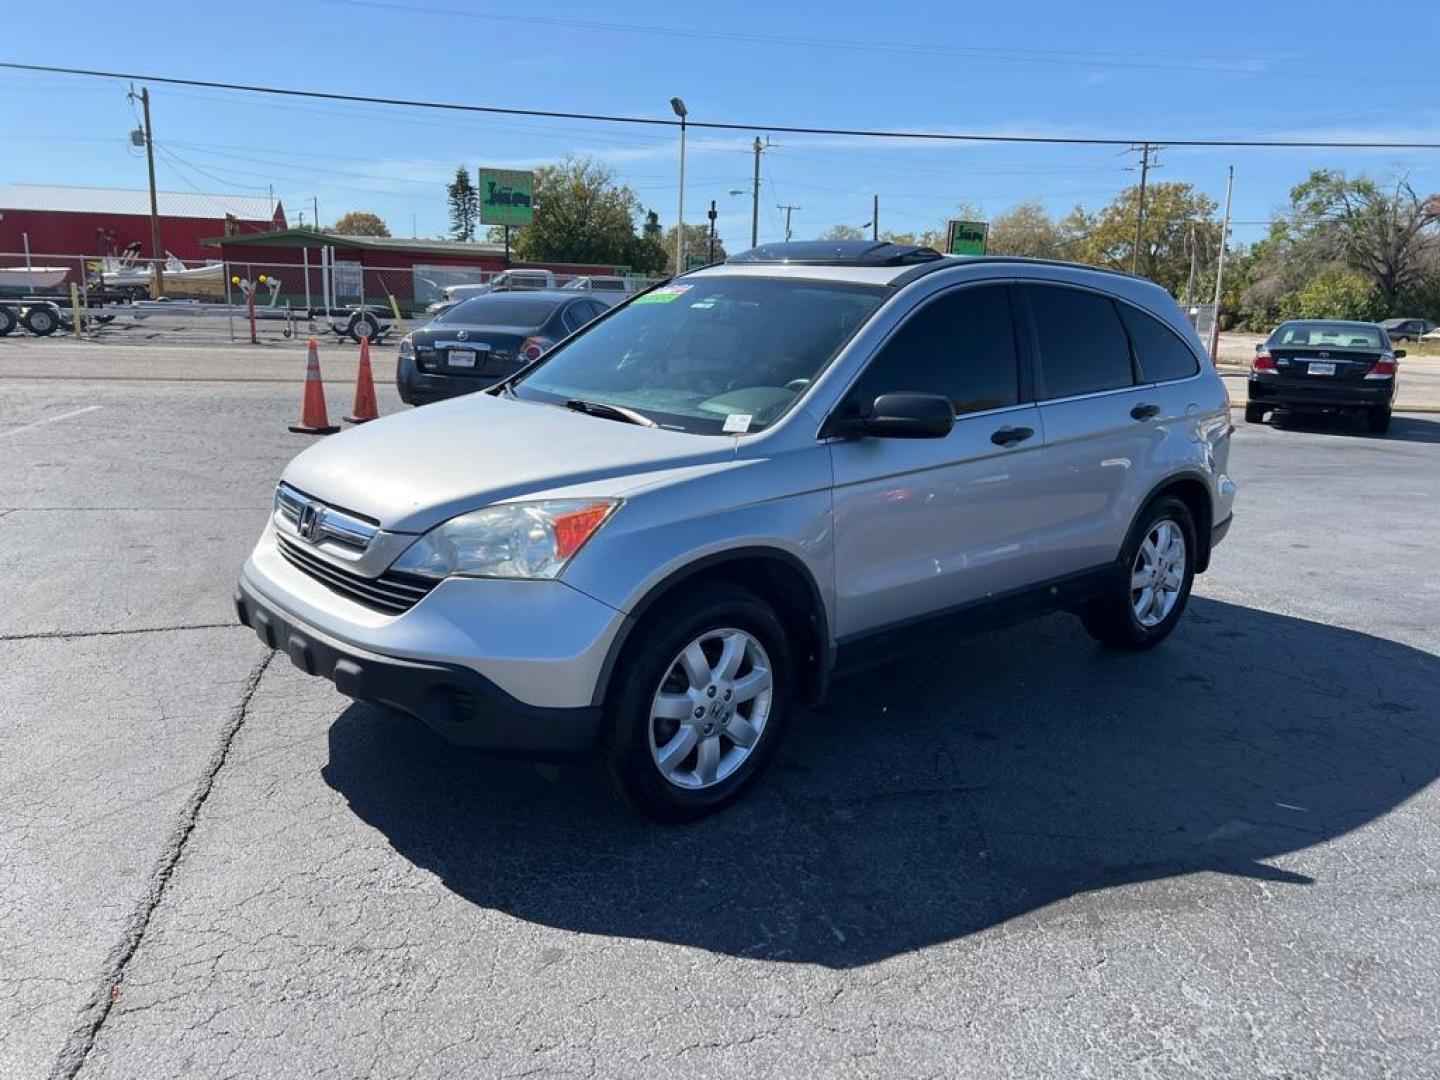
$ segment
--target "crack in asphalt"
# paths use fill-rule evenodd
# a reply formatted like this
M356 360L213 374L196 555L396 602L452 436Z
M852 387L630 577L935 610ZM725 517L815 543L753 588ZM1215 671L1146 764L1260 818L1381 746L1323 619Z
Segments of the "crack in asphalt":
M196 624L181 624L169 626L100 630L66 630L44 631L14 634L0 634L0 642L55 639L63 640L143 634L220 629L243 629L239 622L231 622Z
M239 700L221 733L219 741L185 806L181 811L151 871L144 894L131 915L120 939L111 950L95 988L60 1051L50 1074L50 1080L73 1080L82 1067L119 995L126 967L140 946L154 913L164 898L175 868L197 823L199 814L212 791L217 777L248 714L250 704L266 671L276 655L273 650L267 652L250 672Z

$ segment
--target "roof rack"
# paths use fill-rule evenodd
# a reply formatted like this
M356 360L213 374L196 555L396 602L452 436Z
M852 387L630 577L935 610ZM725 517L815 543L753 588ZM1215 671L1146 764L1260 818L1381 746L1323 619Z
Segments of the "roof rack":
M890 282L892 287L899 287L935 271L971 265L1019 264L1023 265L1063 267L1069 269L1077 269L1145 281L1149 280L1119 270L1070 261L1013 255L987 255L983 256L961 256L943 257L937 262L930 262L915 266Z
M730 264L778 264L824 266L865 266L880 267L927 263L943 260L944 256L934 249L917 245L859 240L855 241L797 241L761 245L730 257L726 261Z

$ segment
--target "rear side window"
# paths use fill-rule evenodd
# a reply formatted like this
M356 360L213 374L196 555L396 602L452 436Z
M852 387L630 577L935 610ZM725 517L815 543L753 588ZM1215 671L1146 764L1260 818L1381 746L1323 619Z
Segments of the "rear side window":
M575 303L566 309L562 316L564 324L569 331L576 331L590 319L589 303Z
M1028 292L1040 351L1043 398L1054 399L1127 387L1134 382L1128 340L1113 302L1103 295L1059 286L1028 286Z
M1198 362L1194 354L1178 335L1153 317L1125 304L1118 304L1118 308L1132 345L1143 382L1159 382L1177 380L1195 375L1199 369Z
M957 290L932 301L911 316L886 343L865 370L851 396L857 412L866 414L878 395L896 392L929 392L949 397L957 414L1015 405L1018 400L1018 363L1008 290L1003 286L981 286Z

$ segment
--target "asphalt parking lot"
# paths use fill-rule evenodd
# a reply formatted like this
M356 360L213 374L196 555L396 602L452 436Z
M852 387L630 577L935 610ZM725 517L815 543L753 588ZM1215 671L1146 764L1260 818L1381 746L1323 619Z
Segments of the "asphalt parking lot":
M735 809L695 827L659 829L618 809L588 768L539 769L457 753L403 718L349 702L231 624L233 577L264 521L278 471L308 440L285 430L299 406L297 351L206 366L179 351L54 362L19 340L0 344L0 1077L982 1076L1434 1076L1440 1053L1440 645L1440 415L1398 415L1387 438L1341 423L1238 427L1231 464L1241 489L1236 524L1173 639L1143 657L1101 653L1065 615L951 645L838 685L829 705L799 722L768 781ZM332 417L345 410L354 351L325 353ZM384 349L377 359L382 411L397 409Z

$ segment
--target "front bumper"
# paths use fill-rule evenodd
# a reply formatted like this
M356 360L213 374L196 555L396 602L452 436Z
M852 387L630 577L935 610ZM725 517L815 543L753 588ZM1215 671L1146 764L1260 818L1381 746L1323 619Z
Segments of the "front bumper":
M597 745L602 713L599 704L576 707L543 707L523 703L474 670L455 664L442 664L385 656L344 644L303 623L264 597L242 576L233 599L239 622L253 629L267 646L284 652L301 671L331 680L342 694L360 701L391 707L419 719L449 741L498 753L549 760L588 756Z
M1251 378L1247 382L1248 403L1295 410L1366 410L1390 407L1395 393L1395 379L1389 379L1347 383L1316 383L1315 379L1301 381L1278 378Z

